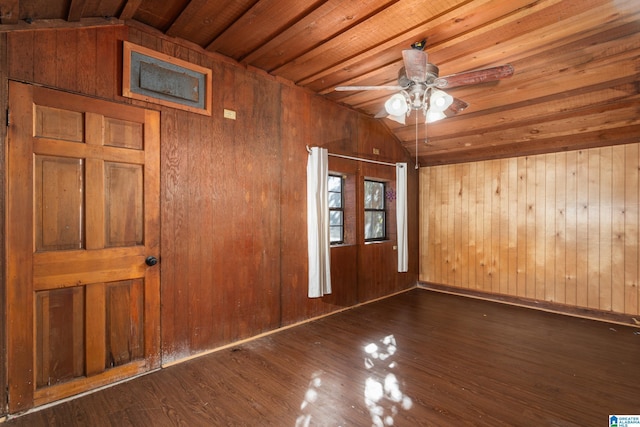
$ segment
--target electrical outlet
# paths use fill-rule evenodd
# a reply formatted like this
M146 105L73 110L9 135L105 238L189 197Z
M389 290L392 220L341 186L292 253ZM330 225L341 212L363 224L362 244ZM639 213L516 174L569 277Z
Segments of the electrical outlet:
M224 118L234 120L236 120L236 111L227 109L224 109L224 113L223 111Z
M373 148L373 153L374 155L378 155L380 154L380 150L377 148Z

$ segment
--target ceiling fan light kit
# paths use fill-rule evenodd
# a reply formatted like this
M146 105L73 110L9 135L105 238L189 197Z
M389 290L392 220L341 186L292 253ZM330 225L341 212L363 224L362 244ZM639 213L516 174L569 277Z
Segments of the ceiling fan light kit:
M425 118L425 123L431 123L457 114L469 105L465 102L455 98L442 90L462 86L499 80L513 75L514 69L510 64L479 70L471 71L439 77L439 70L437 66L428 62L428 54L421 49L425 46L425 41L415 44L415 48L403 50L402 54L404 66L400 69L398 77L398 85L370 86L339 86L334 89L338 91L361 90L394 90L399 91L385 102L383 111L375 117L384 117L405 125L405 117L409 116L412 110L422 111Z
M467 103L450 95L442 90L468 85L494 81L509 77L515 72L510 64L484 69L464 72L443 77L439 77L439 68L435 65L428 62L428 55L423 50L425 46L426 40L412 44L412 49L403 50L402 54L404 66L399 70L397 85L369 86L339 86L334 89L338 91L385 90L399 91L385 101L383 110L376 114L375 118L386 118L404 125L412 110L424 112L425 134L426 125L448 117L454 116L468 107ZM418 169L418 112L415 117L416 169Z
M412 110L422 110L425 116L426 122L429 123L448 117L444 112L453 104L454 99L452 96L441 90L420 85L414 85L410 93L404 90L391 96L385 103L385 109L387 113L387 118L405 124L404 115L409 116Z

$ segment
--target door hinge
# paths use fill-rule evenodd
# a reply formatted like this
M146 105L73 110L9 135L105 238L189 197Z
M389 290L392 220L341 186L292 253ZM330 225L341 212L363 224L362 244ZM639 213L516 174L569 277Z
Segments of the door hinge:
M8 108L6 111L6 126L9 127L10 123L10 112Z

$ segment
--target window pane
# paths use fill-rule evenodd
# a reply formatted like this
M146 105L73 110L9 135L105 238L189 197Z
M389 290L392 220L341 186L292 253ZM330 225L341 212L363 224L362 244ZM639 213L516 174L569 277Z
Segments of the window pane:
M365 214L365 239L381 239L385 237L385 212L366 211Z
M384 209L384 183L378 182L369 181L365 181L365 209Z
M328 178L328 191L331 192L341 192L342 180L343 179L339 176L334 176L330 175Z
M343 227L341 226L330 226L330 241L331 243L338 242L342 242L343 240L343 235L342 237L343 231Z
M329 192L328 197L328 203L330 208L341 208L342 202L342 197L341 193Z
M330 225L333 226L339 225L339 226L343 225L343 212L341 211L331 211L330 214Z

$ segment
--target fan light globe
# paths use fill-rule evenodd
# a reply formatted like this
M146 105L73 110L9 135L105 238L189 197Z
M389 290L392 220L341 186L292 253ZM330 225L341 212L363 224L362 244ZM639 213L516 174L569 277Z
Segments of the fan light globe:
M440 112L444 112L453 102L453 97L441 90L433 89L430 97L429 108L430 111Z
M403 114L398 116L392 115L388 115L387 118L394 121L404 125L405 123L406 125L406 116L407 115Z
M442 111L435 111L431 109L426 112L426 123L432 123L439 120L443 119L447 117Z
M389 98L385 103L385 109L390 116L400 116L405 115L408 110L407 102L404 96L400 94L395 94Z

